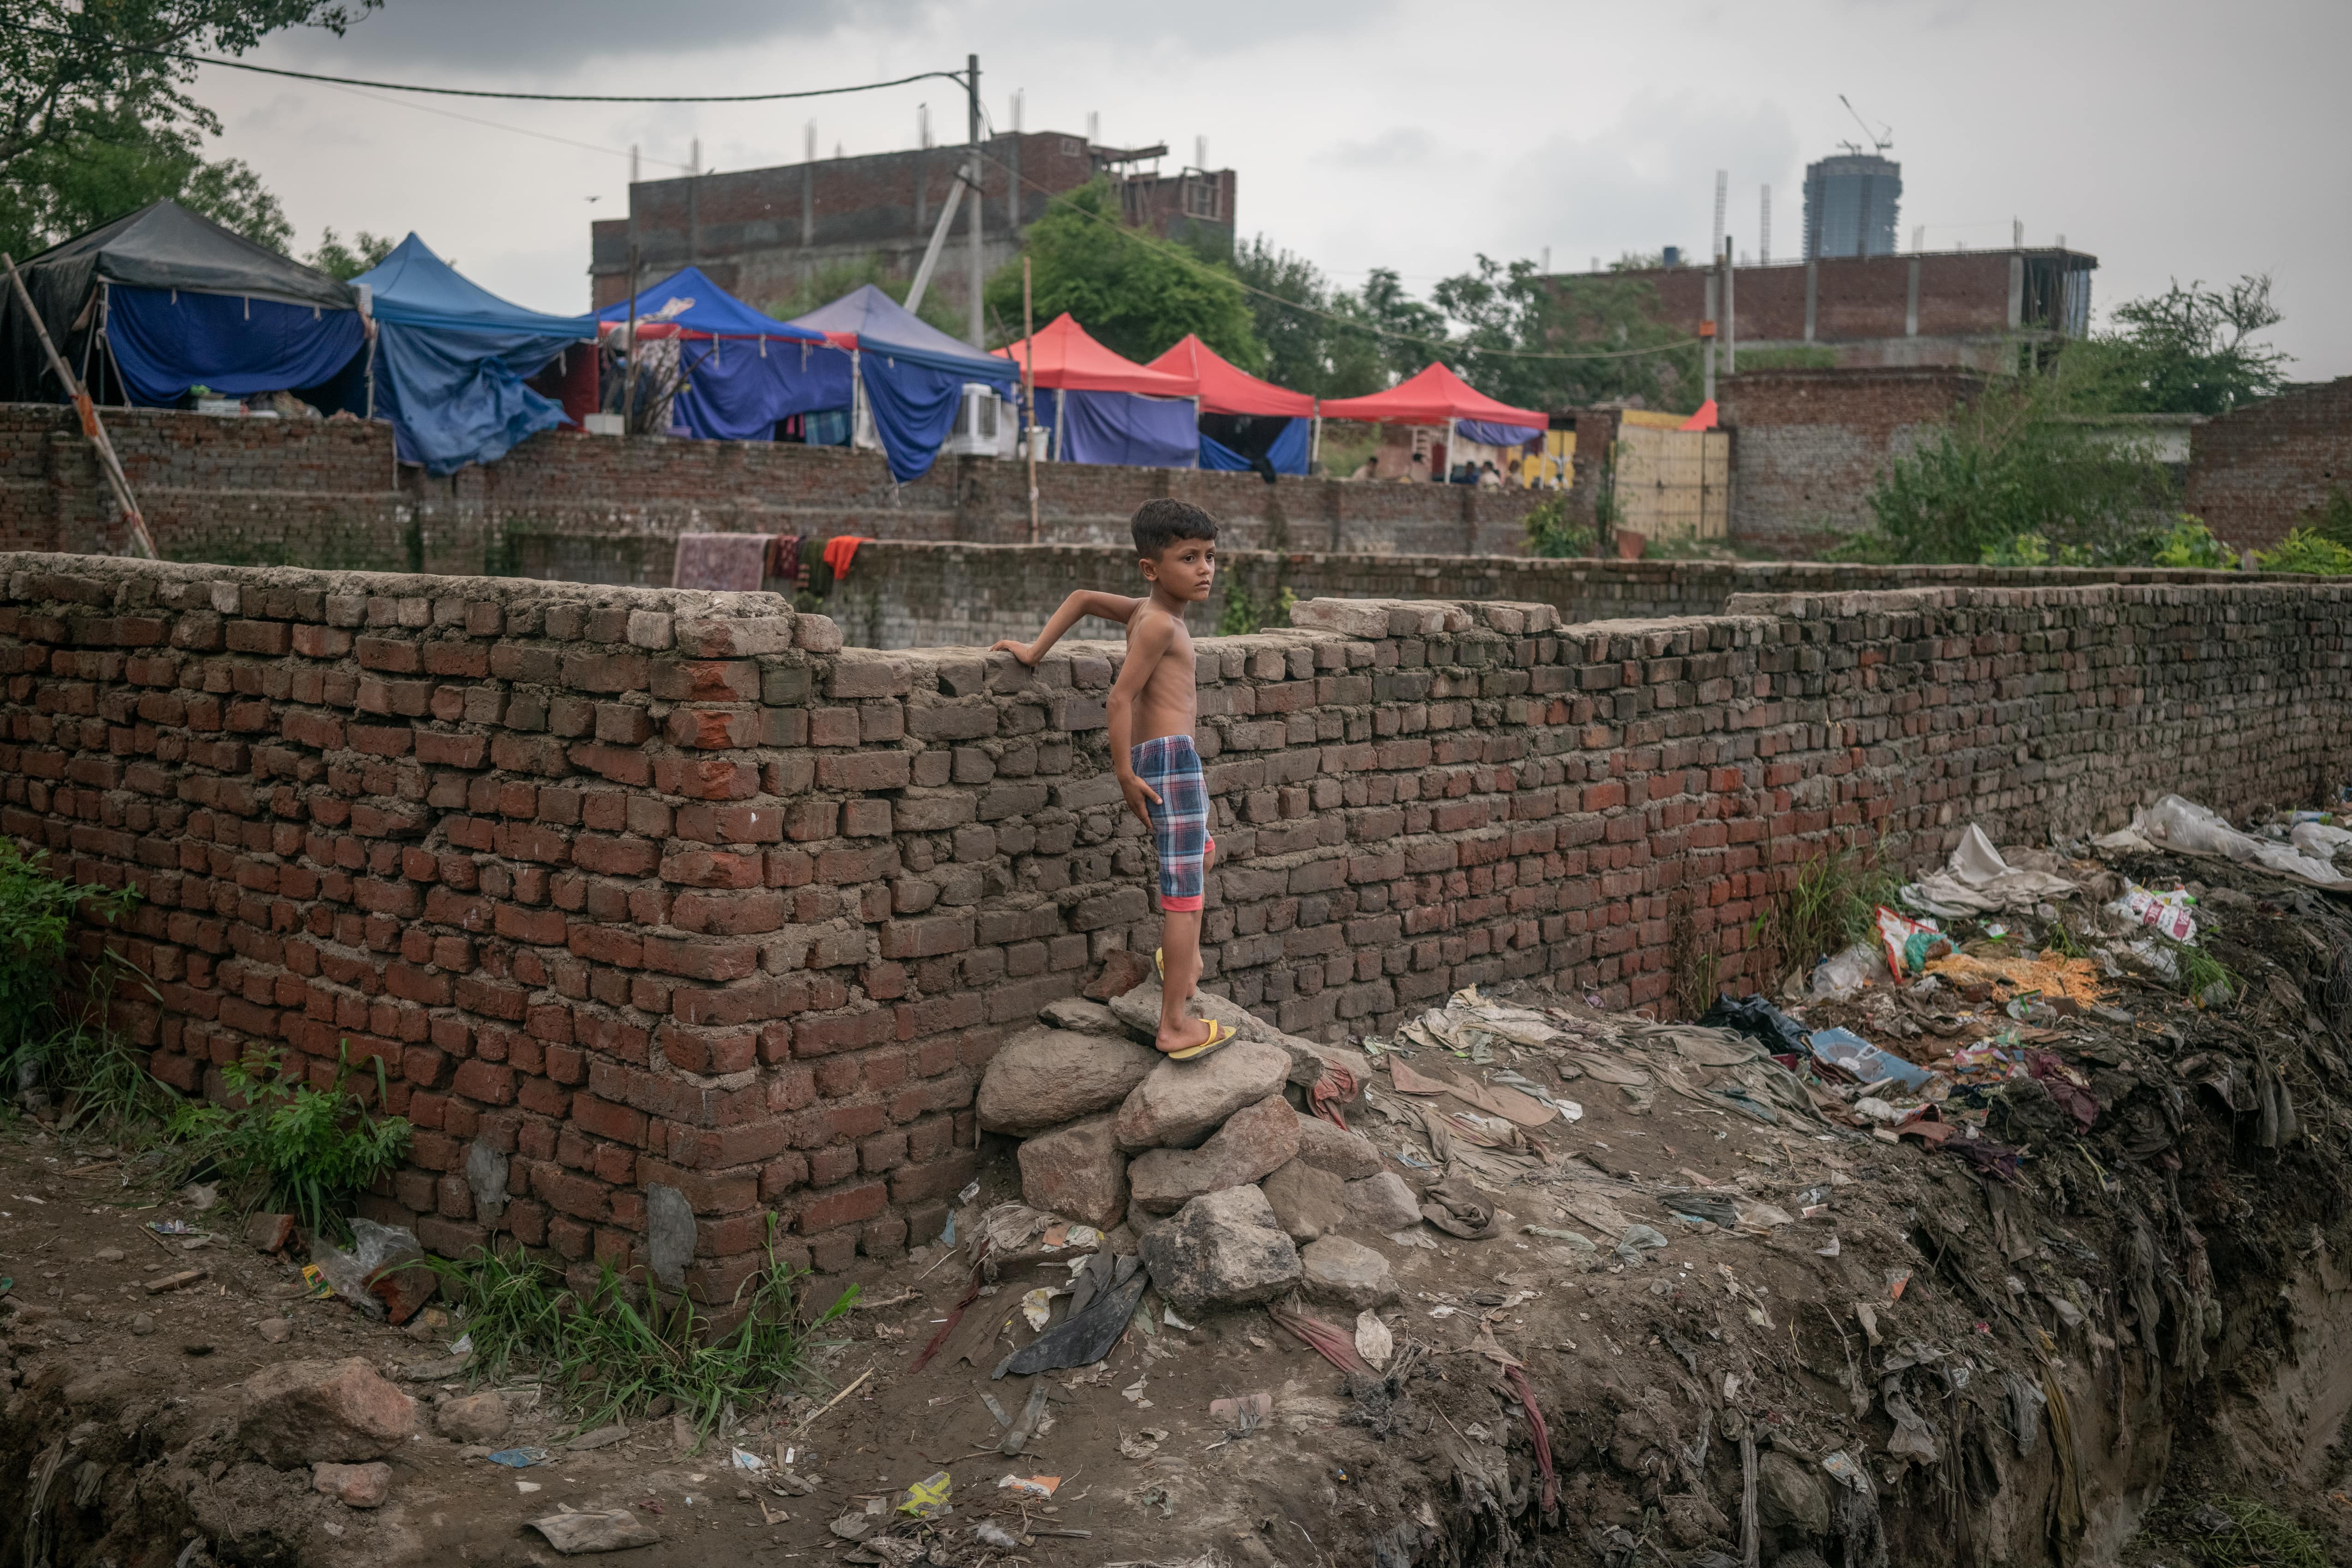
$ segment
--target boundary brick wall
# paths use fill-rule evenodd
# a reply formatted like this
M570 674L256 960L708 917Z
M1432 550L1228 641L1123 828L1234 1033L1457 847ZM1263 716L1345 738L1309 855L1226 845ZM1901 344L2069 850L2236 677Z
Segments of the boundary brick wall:
M1954 368L1756 371L1725 377L1718 387L1720 423L1733 434L1730 535L1734 540L1792 560L1816 556L1869 521L1866 499L1890 458L1906 454L1986 384L1981 374Z
M2293 527L2312 525L2336 492L2352 493L2352 376L2318 386L2287 393L2191 427L2185 510L2203 519L2217 536L2242 549L2274 546Z
M2030 569L1970 566L1885 566L1845 563L1569 560L1534 558L1284 552L1220 549L1220 590L1188 616L1195 636L1216 630L1229 593L1251 603L1262 625L1280 626L1279 597L1286 589L1298 596L1543 603L1569 623L1722 613L1734 595L1817 594L1937 586L2070 586L2116 583L2297 582L2296 576L2154 569ZM819 607L839 624L849 644L887 649L950 647L985 647L1002 637L1028 640L1074 588L1140 593L1132 547L1115 545L1010 546L879 541L860 547L847 578L827 582Z
M789 1257L829 1270L934 1232L975 1163L974 1077L1007 1034L1151 942L1146 836L1123 810L1105 761L1104 702L1120 649L1069 643L1031 672L1003 656L844 649L835 626L771 596L16 554L0 557L0 832L52 852L62 873L143 893L121 941L156 988L123 987L116 1018L169 1084L216 1092L219 1066L250 1050L289 1051L324 1079L339 1049L385 1067L392 1108L418 1128L412 1164L367 1202L446 1253L502 1233L573 1263L649 1268L648 1212L690 1220L692 1261L665 1281L724 1300L775 1216ZM1898 866L1937 859L1972 818L2003 839L2106 828L2165 789L2231 806L2309 802L2344 773L2352 587L2239 584L1738 597L1726 616L1559 627L1549 605L1312 600L1297 629L1199 644L1201 733L1221 851L1205 929L1210 984L1291 1032L1377 1031L1464 984L1549 974L1617 1005L1675 1005L1679 963L1711 954L1727 984L1752 976L1748 922L1773 879L1824 842L1875 837Z
M667 584L677 533L700 530L1016 543L1029 538L1026 465L990 458L943 458L921 480L895 487L880 454L782 445L541 433L495 463L437 478L394 465L390 426L379 422L225 419L171 410L107 411L109 430L163 553L181 560ZM1045 464L1039 468L1042 535L1051 543L1124 542L1133 510L1153 497L1179 496L1217 514L1234 542L1247 546L1476 554L1518 552L1532 494L1447 486L1368 483L1123 467ZM69 408L0 404L0 545L98 552L121 549L121 523Z

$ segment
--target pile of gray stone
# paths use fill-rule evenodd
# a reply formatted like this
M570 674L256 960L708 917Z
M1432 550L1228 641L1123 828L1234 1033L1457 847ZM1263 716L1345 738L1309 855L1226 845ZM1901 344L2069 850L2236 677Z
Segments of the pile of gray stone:
M1192 1010L1234 1026L1238 1037L1206 1058L1174 1062L1152 1047L1161 1003L1158 984L1149 982L1104 1004L1072 997L1047 1005L1040 1025L1013 1037L992 1059L978 1091L977 1114L983 1130L1017 1137L1024 1202L1031 1207L1114 1234L1126 1224L1160 1295L1186 1314L1269 1302L1293 1291L1358 1310L1395 1300L1396 1287L1387 1257L1367 1242L1419 1225L1420 1200L1369 1140L1308 1110L1313 1085L1352 1081L1353 1092L1335 1102L1341 1114L1359 1107L1370 1066L1360 1054L1286 1035L1224 999L1202 993Z

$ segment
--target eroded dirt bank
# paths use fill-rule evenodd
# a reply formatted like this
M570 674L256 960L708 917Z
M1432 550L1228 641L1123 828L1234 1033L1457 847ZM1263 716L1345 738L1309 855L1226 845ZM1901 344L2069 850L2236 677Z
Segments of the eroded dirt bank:
M222 1238L193 1251L147 1233L148 1221L205 1215L26 1122L0 1141L0 1272L11 1277L0 1512L27 1564L385 1564L554 1561L524 1521L559 1509L625 1508L662 1537L616 1561L702 1564L717 1553L864 1563L1556 1564L1738 1562L1752 1506L1759 1560L1789 1567L2184 1561L2179 1532L2216 1501L2260 1500L2352 1552L2340 1436L2352 1394L2351 920L2321 895L2222 864L2136 858L2110 868L2154 887L2186 879L2203 894L2204 943L2242 983L2235 1001L2201 1008L2156 980L2111 979L2099 1004L2010 1017L2011 987L1869 993L1796 1009L1925 1061L1984 1039L2052 1058L2042 1077L1962 1079L1932 1134L1870 1131L1780 1101L1672 1031L1532 990L1505 999L1553 1020L1549 1043L1481 1042L1482 1063L1412 1048L1407 1068L1468 1080L1511 1071L1584 1115L1435 1148L1421 1107L1387 1064L1349 1119L1416 1189L1449 1170L1496 1196L1497 1235L1466 1241L1429 1227L1365 1239L1390 1261L1398 1297L1373 1310L1396 1347L1382 1376L1343 1373L1259 1308L1170 1322L1155 1296L1104 1363L1043 1374L1049 1419L1026 1453L1008 1458L983 1393L1017 1417L1031 1381L988 1374L1033 1333L1014 1307L1035 1286L1066 1286L1081 1247L1006 1248L930 1363L908 1370L976 1280L971 1248L928 1247L858 1277L864 1300L814 1365L808 1391L695 1449L666 1417L634 1419L626 1437L585 1451L526 1376L505 1378L503 1445L548 1447L550 1462L509 1470L446 1428L436 1405L473 1391L446 1357L462 1322L394 1330L299 1293L293 1264ZM313 1489L309 1469L265 1464L242 1433L247 1381L275 1362L362 1356L423 1402L381 1508L355 1509ZM926 1528L890 1510L909 1486L943 1468L954 1479L953 1513ZM966 1244L1021 1183L1006 1147L958 1220ZM1211 1402L1262 1392L1272 1413L1247 1433ZM1060 1477L1051 1502L998 1487L1004 1475ZM1357 1307L1306 1303L1353 1342ZM887 1525L854 1542L834 1528L845 1518ZM151 1295L149 1285L194 1267L202 1279ZM1515 1369L1545 1424L1539 1454ZM739 1446L767 1468L730 1468Z

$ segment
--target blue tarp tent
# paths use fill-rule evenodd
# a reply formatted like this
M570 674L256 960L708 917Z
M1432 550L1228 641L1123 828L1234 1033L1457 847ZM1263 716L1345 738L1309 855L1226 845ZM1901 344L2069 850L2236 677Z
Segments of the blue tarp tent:
M268 249L165 199L60 244L20 264L20 274L51 338L72 364L87 367L97 395L106 400L110 375L127 402L150 405L175 405L196 384L231 397L280 390L317 392L352 361L364 345L363 329L351 286ZM18 296L10 289L0 299L0 400L41 401L63 398Z
M371 289L380 337L373 373L376 407L394 422L398 457L443 475L470 463L494 461L530 435L562 423L562 406L522 384L569 344L594 340L594 317L555 317L514 305L461 277L412 233L376 267L352 281Z
M794 319L793 324L823 333L835 346L853 351L871 416L895 479L905 483L926 474L952 429L962 384L971 381L987 384L1008 396L1019 374L1003 360L971 348L926 322L869 283L833 302Z
M679 341L684 384L672 406L674 426L693 437L737 440L771 440L776 422L791 416L850 405L850 356L825 344L823 334L769 317L731 296L691 266L653 284L636 296L635 311L640 337L672 336ZM597 312L607 328L627 324L631 307L625 300Z

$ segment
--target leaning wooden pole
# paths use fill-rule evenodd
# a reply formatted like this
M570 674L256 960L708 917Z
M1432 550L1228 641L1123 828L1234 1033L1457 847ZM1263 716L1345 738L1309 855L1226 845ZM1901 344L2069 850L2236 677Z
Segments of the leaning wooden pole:
M0 265L5 265L12 284L53 371L66 388L79 416L84 435L93 443L100 469L127 521L130 541L134 552L153 560L158 553L91 397L75 376L54 344L11 256L0 252Z

